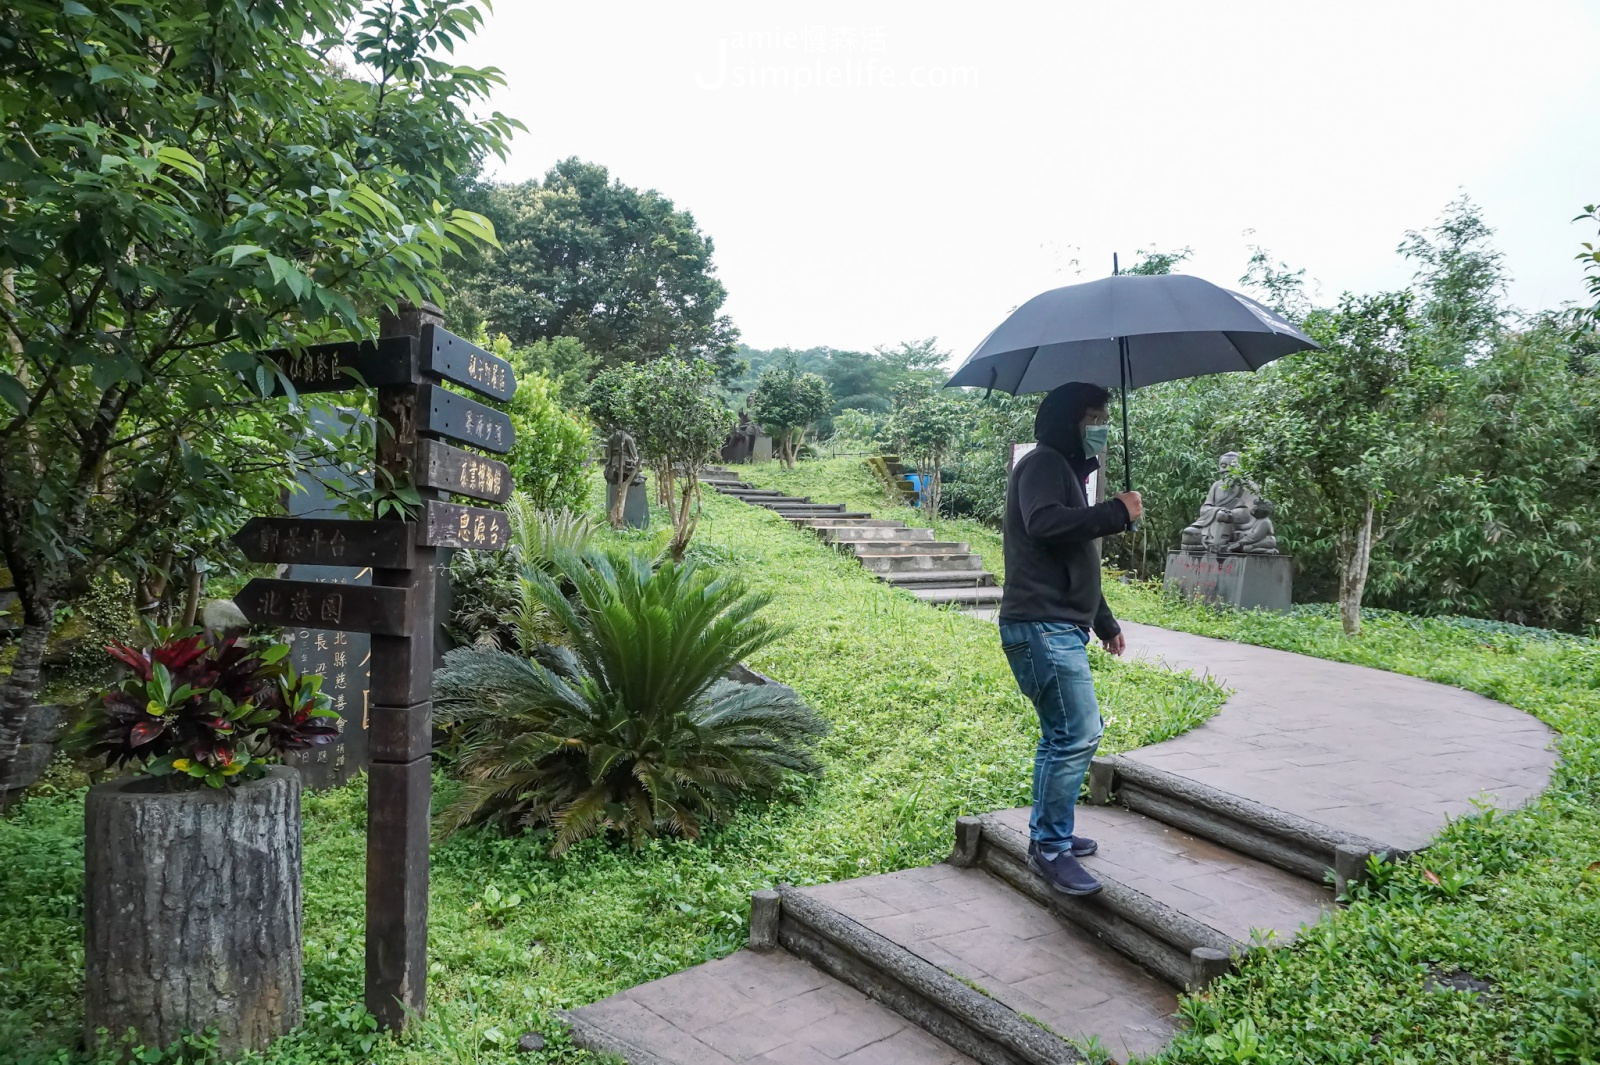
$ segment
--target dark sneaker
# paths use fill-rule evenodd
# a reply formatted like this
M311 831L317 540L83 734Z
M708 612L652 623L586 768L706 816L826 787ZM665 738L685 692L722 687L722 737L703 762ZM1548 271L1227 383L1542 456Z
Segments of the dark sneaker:
M1071 854L1078 859L1097 853L1097 842L1091 839L1074 835L1071 839Z
M1028 856L1029 867L1040 876L1056 891L1073 896L1086 896L1099 892L1103 887L1079 862L1070 852L1063 851L1052 856L1044 856L1035 843L1030 842Z

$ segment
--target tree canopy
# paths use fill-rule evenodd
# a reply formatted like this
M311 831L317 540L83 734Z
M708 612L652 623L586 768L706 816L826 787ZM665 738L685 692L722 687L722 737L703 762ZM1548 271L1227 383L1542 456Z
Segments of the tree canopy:
M447 177L502 146L514 123L497 114L476 122L469 113L499 79L496 72L448 64L435 57L471 35L482 15L464 0L417 0L402 6L358 0L305 0L292 4L15 0L0 31L0 201L6 205L0 248L0 548L22 601L24 624L14 668L0 694L0 764L12 756L15 721L31 698L55 605L109 563L136 574L161 564L173 546L208 541L237 524L239 508L274 498L317 435L269 349L370 332L372 314L403 299L417 304L441 290L443 260L467 244L494 240L485 219L440 205ZM370 446L353 432L326 446Z
M794 359L782 366L763 370L754 391L750 394L749 403L753 417L773 438L783 462L792 469L803 436L808 427L829 412L831 397L827 382L817 374L800 371Z
M733 354L738 333L722 309L727 293L714 268L712 240L701 232L693 216L655 190L639 190L611 177L605 166L570 158L554 165L541 181L506 184L470 181L458 200L492 220L501 246L466 256L454 284L453 315L463 320L481 321L490 333L506 333L517 347L562 337L574 337L606 367L668 356L708 359L725 379L739 370Z

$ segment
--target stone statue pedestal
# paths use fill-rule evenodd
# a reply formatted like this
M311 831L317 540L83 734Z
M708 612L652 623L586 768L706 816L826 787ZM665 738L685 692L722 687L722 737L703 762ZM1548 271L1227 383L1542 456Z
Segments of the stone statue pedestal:
M629 527L642 529L648 527L650 518L650 508L645 473L638 473L629 486L623 512L624 523ZM618 485L607 482L606 512L609 514L616 501Z
M774 455L774 447L772 437L762 434L755 438L751 460L755 463L767 463L773 461Z
M1288 610L1292 601L1292 559L1280 554L1220 554L1179 551L1169 551L1163 584L1164 588L1215 603L1223 603L1244 609Z

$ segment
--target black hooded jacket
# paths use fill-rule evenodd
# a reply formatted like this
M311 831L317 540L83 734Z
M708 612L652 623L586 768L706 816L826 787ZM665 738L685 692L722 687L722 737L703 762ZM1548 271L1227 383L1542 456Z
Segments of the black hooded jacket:
M1066 622L1090 628L1104 642L1121 631L1102 595L1098 539L1126 530L1130 519L1126 506L1116 498L1091 507L1084 496L1084 481L1099 465L1098 458L1084 457L1076 423L1042 421L1035 427L1039 445L1017 462L1009 478L1004 525L1005 580L999 618L1002 623L1018 621Z

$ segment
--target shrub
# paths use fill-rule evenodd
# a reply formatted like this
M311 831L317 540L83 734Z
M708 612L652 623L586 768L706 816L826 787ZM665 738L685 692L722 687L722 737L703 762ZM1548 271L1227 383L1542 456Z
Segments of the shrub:
M527 495L515 491L506 506L511 527L510 547L505 552L458 552L451 561L452 604L448 630L456 644L493 649L531 648L548 635L547 615L527 590L521 573L528 565L548 573L560 552L579 554L587 549L599 525L587 516L567 510L551 511L538 509Z
M591 429L584 420L561 407L555 398L554 385L540 373L519 377L517 390L510 403L510 415L516 435L515 445L509 457L513 480L518 490L526 494L534 506L542 510L575 509L583 505L587 494L582 469L591 449Z
M555 573L574 589L571 602L551 576L531 568L524 575L571 645L539 647L532 658L478 649L452 650L437 678L435 706L461 727L462 793L440 816L446 831L480 821L554 827L556 854L582 838L615 830L636 846L659 834L698 837L705 823L726 820L743 794L770 795L789 773L821 772L809 749L826 727L820 716L782 685L743 686L724 679L734 666L781 635L773 624L757 616L768 600L692 561L656 567L637 553L615 564L598 551L580 557L564 552Z
M145 651L119 644L108 647L109 654L132 670L132 676L106 693L85 724L89 755L105 755L108 765L138 761L149 775L187 777L215 788L259 776L266 763L281 753L329 742L339 734L328 696L320 691L321 676L297 674L287 661L289 645L262 639L214 638L190 630L158 635L156 644Z

